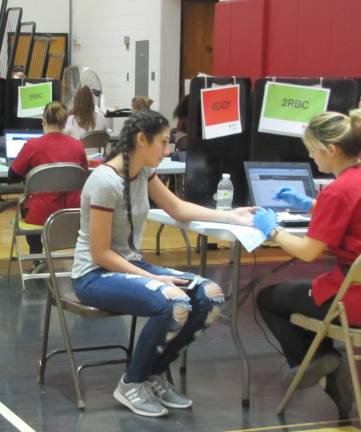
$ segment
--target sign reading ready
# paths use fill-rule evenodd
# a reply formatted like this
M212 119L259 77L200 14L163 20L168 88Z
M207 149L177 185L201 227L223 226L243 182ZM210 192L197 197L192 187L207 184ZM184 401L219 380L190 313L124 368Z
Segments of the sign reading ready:
M204 139L209 139L236 134L242 132L242 128L240 120L239 99L239 94L240 90L239 85L230 85L201 90L202 125L202 134Z
M330 90L325 88L294 85L281 83L267 82L265 89L259 125L259 132L264 132L283 135L295 136L299 137L303 136L304 130L309 122L313 117L326 111L329 98Z
M52 85L51 81L46 83L36 84L32 84L18 87L18 117L33 117L42 116L44 107L50 102L52 101Z

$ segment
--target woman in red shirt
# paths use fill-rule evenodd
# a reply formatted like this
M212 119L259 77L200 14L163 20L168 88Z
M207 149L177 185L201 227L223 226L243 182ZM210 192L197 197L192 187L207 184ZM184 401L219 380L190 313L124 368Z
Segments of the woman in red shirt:
M51 163L66 162L78 164L87 170L88 165L85 151L81 142L62 133L68 116L67 110L61 102L51 102L45 107L43 117L43 123L44 135L38 138L32 139L25 143L22 149L9 168L8 179L9 183L22 181L30 170L40 165ZM58 210L63 208L80 206L80 192L71 192L66 194L52 193L37 194L30 197L26 202L24 208L24 214L26 222L33 224L40 225L44 224L49 215ZM42 253L42 246L40 236L35 235L27 236L30 253Z
M290 367L289 379L293 378L313 339L314 335L290 323L291 313L301 313L310 317L321 319L325 316L351 264L361 252L361 168L359 156L361 151L361 110L352 110L348 116L339 113L327 112L315 117L306 128L304 142L320 171L326 173L334 174L336 179L320 193L316 203L309 197L301 195L287 186L277 190L274 199L287 201L293 207L304 210L312 210L312 218L306 236L297 238L278 227L276 216L272 210L260 208L254 216L254 225L268 237L294 257L309 262L314 260L327 250L335 255L335 264L331 271L321 274L312 280L288 282L270 286L262 289L258 295L257 302L262 317L280 344ZM314 359L309 366L299 387L305 388L317 383L321 377L326 376L326 391L336 404L341 418L346 418L352 407L352 393L340 355L334 348L330 339L325 339ZM361 326L361 286L354 286L349 289L344 299L347 315L351 325Z

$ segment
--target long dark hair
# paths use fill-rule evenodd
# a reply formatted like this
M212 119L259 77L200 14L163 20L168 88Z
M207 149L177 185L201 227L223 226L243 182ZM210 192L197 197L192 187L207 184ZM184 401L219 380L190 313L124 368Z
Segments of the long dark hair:
M86 130L94 129L96 124L95 121L95 107L93 95L91 90L89 86L85 85L77 91L74 100L74 106L72 112L75 117L77 122L79 126Z
M154 136L160 133L165 128L169 128L169 122L164 116L157 112L149 110L134 113L126 120L122 129L118 143L110 152L106 157L105 162L109 161L120 154L122 154L124 166L125 184L125 195L127 207L127 214L130 227L130 234L128 240L129 247L134 250L136 250L134 243L134 227L132 218L130 188L130 178L129 171L130 155L135 149L136 140L135 139L138 132L143 132L147 140L152 143Z

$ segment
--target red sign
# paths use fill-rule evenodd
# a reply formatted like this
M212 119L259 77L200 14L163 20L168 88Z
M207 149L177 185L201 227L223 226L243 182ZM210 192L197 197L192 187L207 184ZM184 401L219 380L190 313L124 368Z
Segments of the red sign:
M205 89L202 93L204 108L204 115L205 125L209 126L221 123L231 122L239 120L239 86L231 86L233 87L221 88Z
M201 90L202 122L202 133L204 139L210 139L235 134L243 132L240 120L239 100L240 100L239 94L240 90L239 85L228 85L226 86L218 87Z

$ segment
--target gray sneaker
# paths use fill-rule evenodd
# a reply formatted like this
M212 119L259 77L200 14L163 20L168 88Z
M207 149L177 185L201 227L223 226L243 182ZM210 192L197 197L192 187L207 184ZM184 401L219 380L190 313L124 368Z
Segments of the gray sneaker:
M329 374L338 368L341 362L340 357L336 352L330 352L318 357L316 357L308 366L302 379L297 388L300 389L305 389L317 384L321 378ZM298 370L299 366L293 368L288 370L283 379L283 380L287 386L291 383Z
M114 397L117 401L126 406L135 413L139 415L151 417L159 417L168 414L168 410L160 404L158 398L153 393L151 384L147 382L135 383L125 383L124 380L125 374L123 374L120 381L113 394Z
M340 366L335 370L326 376L326 383L325 392L329 395L336 405L338 410L339 418L340 420L344 419L348 419L353 403L353 390L351 378L349 371L347 362L345 358L342 357Z
M183 409L191 407L193 401L182 394L177 393L173 385L170 384L164 375L153 375L149 377L149 381L151 384L155 394L157 395L161 404L167 407L172 408L176 408Z

